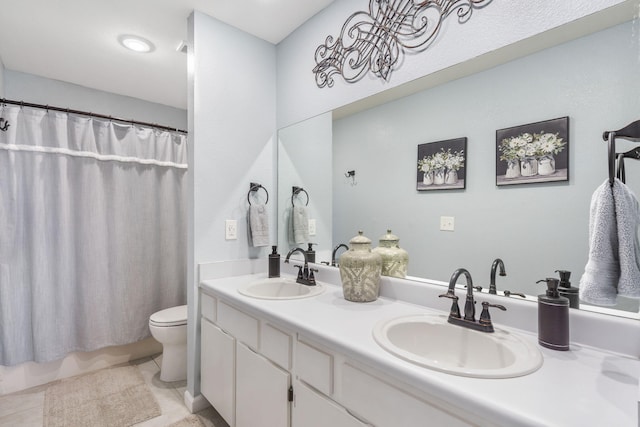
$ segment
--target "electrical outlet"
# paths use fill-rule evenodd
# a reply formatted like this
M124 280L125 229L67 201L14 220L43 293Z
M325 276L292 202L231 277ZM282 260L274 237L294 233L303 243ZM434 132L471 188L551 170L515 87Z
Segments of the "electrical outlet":
M237 221L235 220L226 220L225 223L225 239L228 240L233 240L237 239Z
M443 231L454 231L454 222L455 218L451 216L441 216L440 219L440 230Z
M308 222L308 232L309 236L315 236L316 234L316 220L314 219L309 219Z

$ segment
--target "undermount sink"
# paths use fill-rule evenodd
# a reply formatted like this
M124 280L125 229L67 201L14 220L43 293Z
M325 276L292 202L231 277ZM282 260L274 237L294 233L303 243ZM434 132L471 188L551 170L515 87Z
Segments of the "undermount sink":
M322 283L316 282L315 286L302 285L297 283L295 278L286 278L280 277L274 278L264 279L252 282L238 289L238 292L246 296L262 299L282 300L306 298L315 296L321 294L325 288Z
M418 365L431 369L456 375L480 378L507 378L527 375L537 370L543 363L542 354L536 345L511 332L498 328L492 333L482 332L447 323L447 315L424 314L422 315L404 316L381 322L374 327L373 334L375 340L382 348L403 359Z

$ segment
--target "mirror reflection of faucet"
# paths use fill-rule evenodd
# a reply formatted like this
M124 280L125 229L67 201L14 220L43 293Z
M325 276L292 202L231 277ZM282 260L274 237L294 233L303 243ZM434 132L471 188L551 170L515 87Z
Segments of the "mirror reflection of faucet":
M504 262L500 258L496 258L493 262L491 268L490 279L489 294L497 295L496 278L496 271L499 266L499 275L505 277L506 273Z
M508 290L504 290L503 292L505 297L510 297L511 295L518 296L523 297L521 298L526 298L525 294L516 292L513 292Z
M343 243L341 243L334 248L332 252L331 265L331 266L338 267L338 263L336 261L336 255L337 251L341 248L344 248L345 250L349 250L349 246Z

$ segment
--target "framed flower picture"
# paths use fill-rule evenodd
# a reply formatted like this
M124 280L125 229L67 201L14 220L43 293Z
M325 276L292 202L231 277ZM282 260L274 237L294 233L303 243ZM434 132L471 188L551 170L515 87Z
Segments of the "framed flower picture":
M464 189L466 186L466 176L465 172L466 162L466 151L467 137L428 143L418 145L417 166L417 190L422 191L433 190Z
M569 116L555 119L507 128L496 131L496 182L497 186L569 180Z

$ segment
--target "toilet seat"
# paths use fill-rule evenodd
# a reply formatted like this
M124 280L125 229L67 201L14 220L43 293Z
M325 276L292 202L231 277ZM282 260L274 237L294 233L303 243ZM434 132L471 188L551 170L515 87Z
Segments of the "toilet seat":
M152 314L149 319L150 326L161 327L167 327L182 326L187 324L187 305L183 305L165 309Z

